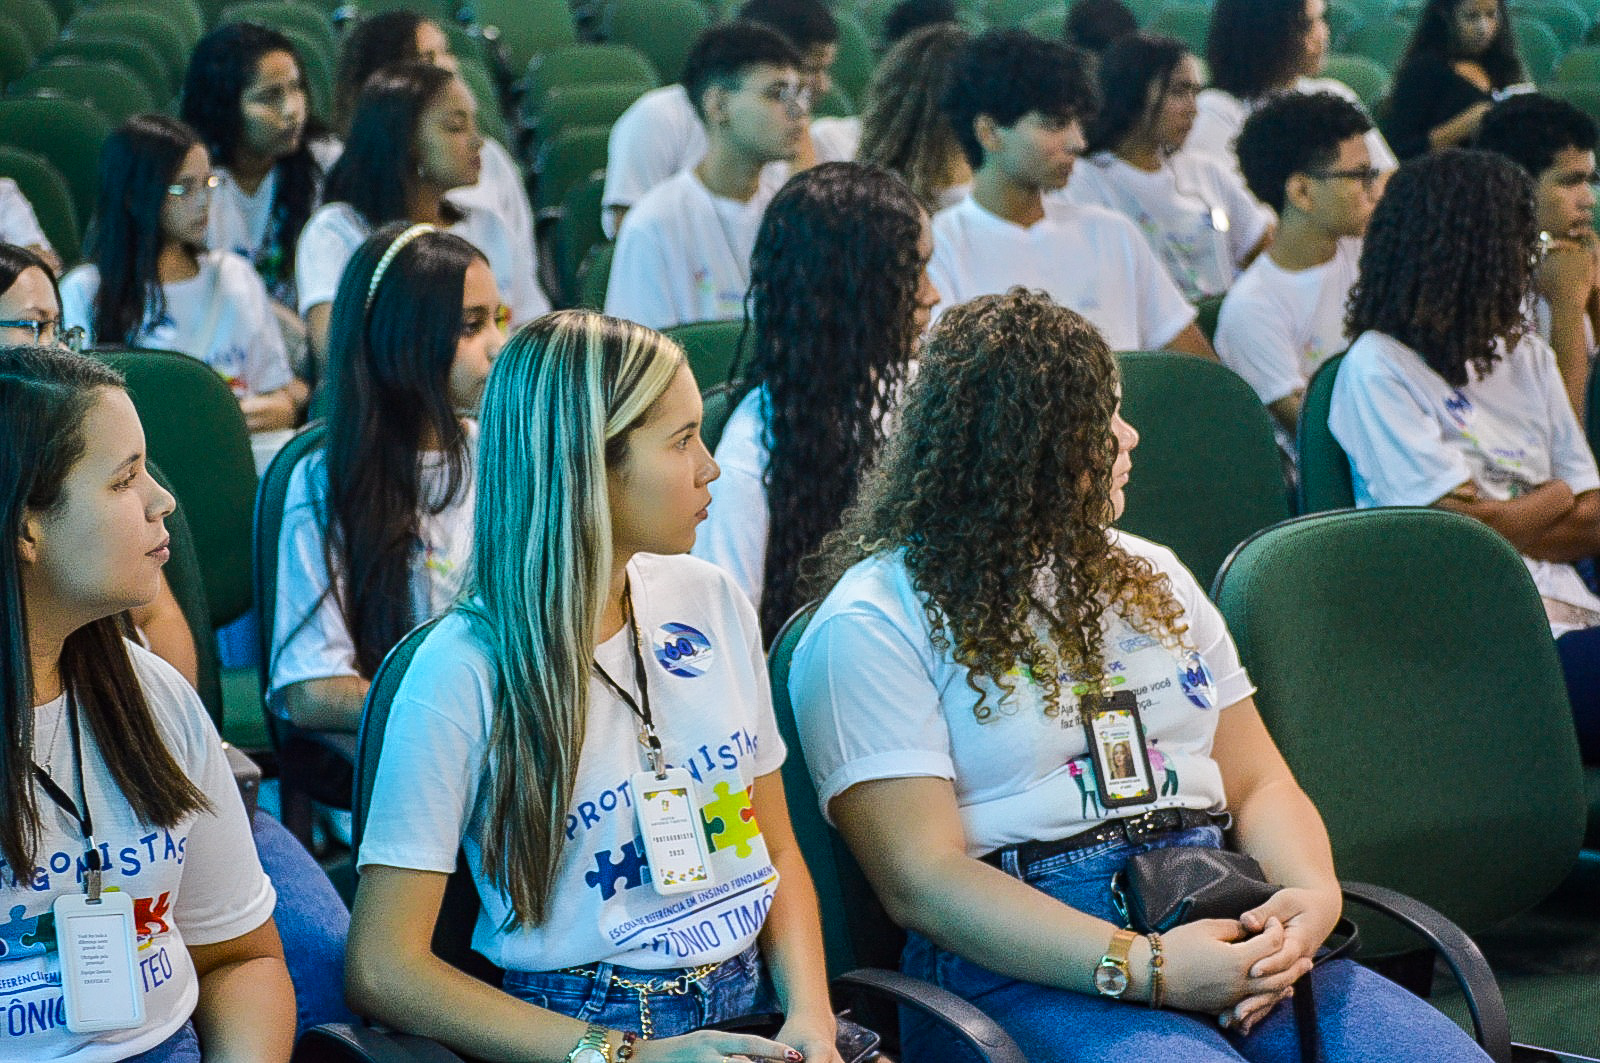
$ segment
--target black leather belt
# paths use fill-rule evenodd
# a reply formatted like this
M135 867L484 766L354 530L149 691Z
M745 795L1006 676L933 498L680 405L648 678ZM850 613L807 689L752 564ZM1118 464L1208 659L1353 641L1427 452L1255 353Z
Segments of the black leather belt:
M1001 848L983 856L981 861L1002 868L1002 859L1007 852L1016 851L1019 870L1024 872L1038 862L1067 853L1115 841L1140 844L1162 834L1203 826L1218 826L1226 830L1231 824L1231 816L1214 814L1185 808L1162 808L1131 817L1111 819L1076 834L1055 841L1034 841Z

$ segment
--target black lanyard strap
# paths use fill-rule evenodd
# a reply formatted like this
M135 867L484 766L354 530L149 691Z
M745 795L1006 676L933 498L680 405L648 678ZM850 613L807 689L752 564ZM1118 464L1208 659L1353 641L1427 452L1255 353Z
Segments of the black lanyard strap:
M87 797L80 728L76 701L70 689L66 693L66 709L79 799L76 804L60 785L35 762L30 763L34 779L52 801L78 824L85 841L85 886L91 903L98 902L101 889L101 877L102 869L99 850L93 835L92 814Z
M652 770L660 777L664 775L664 761L661 744L654 728L647 675L641 644L641 637L634 611L629 580L624 587L622 602L625 622L629 632L635 679L639 692L638 700L611 676L597 660L592 661L592 666L601 679L624 703L642 724L641 742L649 750Z

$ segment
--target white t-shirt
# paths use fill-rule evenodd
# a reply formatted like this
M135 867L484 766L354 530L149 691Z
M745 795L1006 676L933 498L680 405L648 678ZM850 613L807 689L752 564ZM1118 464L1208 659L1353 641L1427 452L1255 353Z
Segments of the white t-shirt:
M1237 172L1212 157L1180 151L1166 159L1159 170L1151 174L1106 151L1088 157L1074 167L1070 184L1061 192L1077 203L1098 205L1124 214L1140 229L1188 300L1226 292L1239 273L1239 263L1256 247L1274 220L1272 213L1249 194Z
M1220 89L1207 89L1200 92L1197 101L1197 116L1184 145L1185 150L1210 155L1224 161L1230 168L1238 169L1235 141L1249 115L1265 103L1266 98L1246 102ZM1302 93L1328 92L1344 98L1366 112L1357 95L1347 85L1335 79L1300 77L1291 91ZM1375 124L1365 137L1372 164L1380 170L1389 171L1397 168L1398 160Z
M700 527L691 553L724 569L759 610L764 583L764 570L770 519L765 482L770 453L766 440L768 419L767 392L763 386L747 393L729 416L714 456L722 473L709 486L712 496L707 519Z
M35 796L42 822L35 869L21 877L0 861L0 905L9 917L0 927L0 1006L8 1017L0 1031L0 1058L15 1060L66 1060L89 1063L124 1059L159 1045L186 1023L198 1001L198 983L187 948L230 940L260 927L273 913L277 895L259 863L245 811L219 738L197 695L170 665L130 641L127 650L161 736L179 767L214 807L167 830L140 822L115 787L86 719L81 718L86 789L104 870L103 886L132 896L138 935L138 973L144 994L145 1022L138 1028L78 1036L66 1029L52 905L58 896L81 893L84 841L77 822L36 785ZM64 695L35 710L34 758L76 803L78 788Z
M1063 684L1058 716L1046 716L1043 692L1022 668L1008 674L1015 688L1007 698L992 680L977 680L991 714L979 723L970 672L933 646L923 598L915 589L900 553L872 557L850 568L824 601L796 649L789 681L799 730L824 813L832 799L858 783L887 778L932 777L952 780L966 836L966 853L976 857L1022 841L1066 838L1109 816L1100 802L1074 691ZM1189 628L1180 647L1138 631L1117 615L1107 614L1106 663L1113 687L1137 694L1159 795L1155 803L1134 808L1181 807L1221 812L1226 803L1220 771L1210 755L1219 712L1254 693L1220 615L1171 550L1114 530L1113 540L1169 577ZM1042 622L1037 637L1048 645Z
M645 768L635 716L596 674L591 674L587 721L549 918L542 926L503 929L511 911L507 896L491 884L481 858L489 801L483 772L494 715L496 669L467 618L457 611L447 616L421 645L395 696L358 863L443 872L455 870L458 848L463 848L483 903L472 947L503 969L543 971L601 961L645 969L692 966L729 959L753 943L779 881L747 793L758 778L779 769L786 753L774 720L757 618L748 601L721 570L693 558L638 555L627 566L645 657L651 711L667 760L695 777L717 885L702 891L663 896L653 890L637 832L631 777ZM625 627L595 651L599 666L637 699L630 631Z
M969 196L956 206L940 212L933 220L934 251L927 270L942 299L935 314L982 295L1003 293L1016 285L1043 290L1059 303L1081 314L1099 329L1112 350L1162 349L1196 318L1196 314L1131 220L1103 207L1077 205L1057 197L1045 200L1045 218L1027 228L993 215Z
M1526 337L1481 380L1469 367L1469 384L1455 389L1428 366L1417 352L1385 334L1368 331L1356 339L1341 366L1333 393L1328 425L1352 462L1356 506L1430 505L1462 483L1471 482L1486 499L1507 500L1555 477L1564 481L1576 495L1600 487L1600 474L1570 405L1550 347L1536 336ZM1587 589L1573 565L1524 558L1542 597L1600 613L1600 599Z
M313 214L302 231L297 250L295 268L299 312L304 316L312 306L334 301L344 268L360 245L374 230L347 202L326 203ZM494 275L501 297L512 310L512 324L524 323L549 311L550 303L538 285L533 271L531 247L524 250L497 212L468 207L463 218L446 230L468 241L484 255Z
M51 247L37 220L34 210L16 182L10 178L0 177L0 242L25 247L34 246Z
M205 251L198 257L199 271L194 278L162 285L167 310L159 320L148 320L130 342L141 347L177 351L202 360L219 373L239 397L272 393L293 381L281 332L270 308L265 285L248 261L228 251ZM87 263L70 271L60 282L63 316L66 325L83 327L95 341L123 342L124 337L93 337L94 308L101 280L96 266Z
M270 245L277 239L272 226L281 166L271 169L253 194L246 193L229 169L219 166L214 169L220 181L212 196L208 218L207 245L211 249L232 251L250 261L265 277L282 270L281 263L271 261L281 250ZM334 138L320 138L309 142L310 153L320 170L311 206L315 208L321 198L322 177L338 157L342 147ZM272 296L293 304L292 276L284 276Z
M697 164L705 155L708 144L704 125L681 83L651 89L629 106L613 125L609 136L603 206L628 208L639 202L645 193L681 171ZM860 124L858 118L819 118L812 123L811 130L817 162L853 160L860 138ZM780 187L789 175L789 164L781 161L768 164L762 176ZM616 237L608 211L605 221L607 236Z
M750 260L764 211L780 186L763 170L755 195L746 203L713 195L690 168L651 189L627 214L618 237L605 299L605 313L657 329L692 322L742 319L745 295L750 281Z
M277 583L268 701L275 711L282 712L281 691L296 682L359 675L354 644L342 608L344 577L339 572L330 593L328 566L324 555L325 523L321 516L326 490L325 452L317 452L298 464L290 478L279 542ZM455 502L436 514L423 512L414 554L412 615L419 620L442 614L454 603L473 544L474 476L477 422L465 420L468 444L466 478ZM423 455L421 487L425 499L442 500L448 485L448 466L441 451Z

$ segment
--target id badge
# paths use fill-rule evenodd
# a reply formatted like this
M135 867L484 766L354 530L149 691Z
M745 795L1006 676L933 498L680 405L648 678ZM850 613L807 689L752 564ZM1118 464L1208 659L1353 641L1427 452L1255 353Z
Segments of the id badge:
M78 1034L130 1028L142 1025L145 1017L144 998L137 968L134 910L131 896L119 890L107 890L93 904L85 894L76 893L59 896L52 907L58 944L67 1029Z
M1093 760L1100 801L1104 807L1111 808L1152 803L1157 797L1136 696L1129 690L1120 690L1102 698L1092 715L1085 710L1083 722L1089 753Z
M694 779L686 769L668 767L660 777L653 771L638 772L631 778L640 835L643 839L653 887L658 894L669 895L700 889L714 884Z

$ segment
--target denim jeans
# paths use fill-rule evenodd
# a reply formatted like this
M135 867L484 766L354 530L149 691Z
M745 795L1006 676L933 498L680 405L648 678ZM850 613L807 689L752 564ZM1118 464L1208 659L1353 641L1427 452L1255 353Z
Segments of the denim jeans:
M167 1040L143 1052L129 1058L123 1063L201 1063L200 1045L192 1022L187 1022Z
M1220 1030L1214 1017L1166 1010L1010 979L943 950L918 934L911 934L901 964L906 973L929 980L972 1002L1011 1034L1031 1062L1120 1060L1298 1062L1299 1048L1293 1008L1285 1001L1243 1038ZM1313 973L1323 1057L1329 1063L1481 1062L1488 1058L1459 1027L1424 1001L1353 962L1338 960L1318 966ZM1220 846L1221 830L1211 825L1171 833L1134 846L1117 840L1043 860L1019 875L1012 854L1005 857L1005 870L1067 905L1122 926L1109 889L1112 876L1136 853L1172 845ZM949 1055L938 1043L939 1032L911 1019L905 1026L905 1059L938 1060Z
M558 971L542 972L505 971L503 987L508 994L556 1012L611 1028L646 1033L639 991L619 985L617 981L659 985L670 983L681 970L645 971L602 963L595 965L593 976ZM648 1011L653 1029L649 1035L658 1038L680 1035L711 1024L755 1013L777 1011L776 1001L757 947L751 946L678 994L655 992L648 994Z

